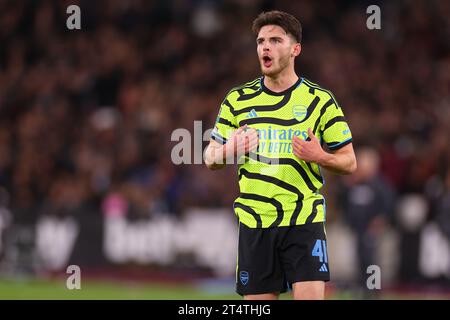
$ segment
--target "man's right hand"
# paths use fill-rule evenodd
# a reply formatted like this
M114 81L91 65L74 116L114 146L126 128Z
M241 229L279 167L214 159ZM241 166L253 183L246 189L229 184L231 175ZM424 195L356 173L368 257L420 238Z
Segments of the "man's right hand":
M215 141L211 139L210 143L205 153L205 162L208 168L214 170L222 168L227 163L231 164L237 162L241 156L253 151L257 149L259 142L258 134L256 130L244 125L236 130L230 137L225 145L221 145Z
M239 128L231 135L229 139L225 145L225 158L228 160L235 159L239 159L243 155L256 150L258 146L259 142L258 132L254 129L244 125Z

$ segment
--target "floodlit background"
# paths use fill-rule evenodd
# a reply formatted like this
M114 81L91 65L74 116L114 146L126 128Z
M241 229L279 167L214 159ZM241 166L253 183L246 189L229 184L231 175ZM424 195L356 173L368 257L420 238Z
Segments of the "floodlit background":
M202 140L202 133L213 126L221 101L230 88L259 77L255 40L251 32L251 23L259 12L275 8L293 13L303 24L303 50L296 63L297 73L332 91L343 108L351 128L359 164L358 173L344 178L326 175L327 229L332 282L328 284L327 298L450 298L450 97L450 1L435 1L329 1L125 0L103 1L0 1L0 299L33 298L240 299L234 292L234 281L237 227L231 204L238 194L236 167L211 173L204 165L172 164L171 151L178 141L170 141L173 130L183 127L192 133L191 145ZM382 289L374 292L366 289L367 267L374 264L381 267ZM66 289L66 267L75 264L81 267L81 290ZM67 7L76 3L81 9L81 30L66 29ZM366 8L373 3L381 7L381 30L368 30ZM202 149L196 148L189 157L201 156ZM201 121L200 133L194 129L194 121Z

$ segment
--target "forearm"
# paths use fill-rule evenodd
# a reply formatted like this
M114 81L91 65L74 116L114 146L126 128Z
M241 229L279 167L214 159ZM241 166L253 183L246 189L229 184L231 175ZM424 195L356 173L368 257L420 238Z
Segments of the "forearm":
M322 147L319 141L310 128L308 130L309 141L300 139L296 136L293 137L293 153L298 158L306 162L313 162L328 170L338 174L352 174L356 169L357 165L352 143L347 144L332 153L326 152Z
M320 166L334 173L338 174L345 175L353 173L356 169L356 160L353 152L337 153L332 154L324 151L321 158L317 162Z

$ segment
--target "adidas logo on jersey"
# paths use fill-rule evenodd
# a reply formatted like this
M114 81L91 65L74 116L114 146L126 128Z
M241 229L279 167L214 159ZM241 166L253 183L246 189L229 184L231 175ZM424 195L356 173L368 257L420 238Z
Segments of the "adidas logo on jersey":
M246 118L254 118L258 116L255 110L253 109L247 114Z
M328 270L325 263L320 267L319 271L322 272L327 272Z

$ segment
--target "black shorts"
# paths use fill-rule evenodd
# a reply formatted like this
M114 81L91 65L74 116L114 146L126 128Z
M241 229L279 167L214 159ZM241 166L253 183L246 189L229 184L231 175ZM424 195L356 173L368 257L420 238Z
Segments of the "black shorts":
M324 223L314 223L303 225L269 228L250 228L240 223L239 228L239 235L238 256L236 276L236 292L241 295L285 292L294 282L309 281L329 281L330 277L326 244L325 228Z

